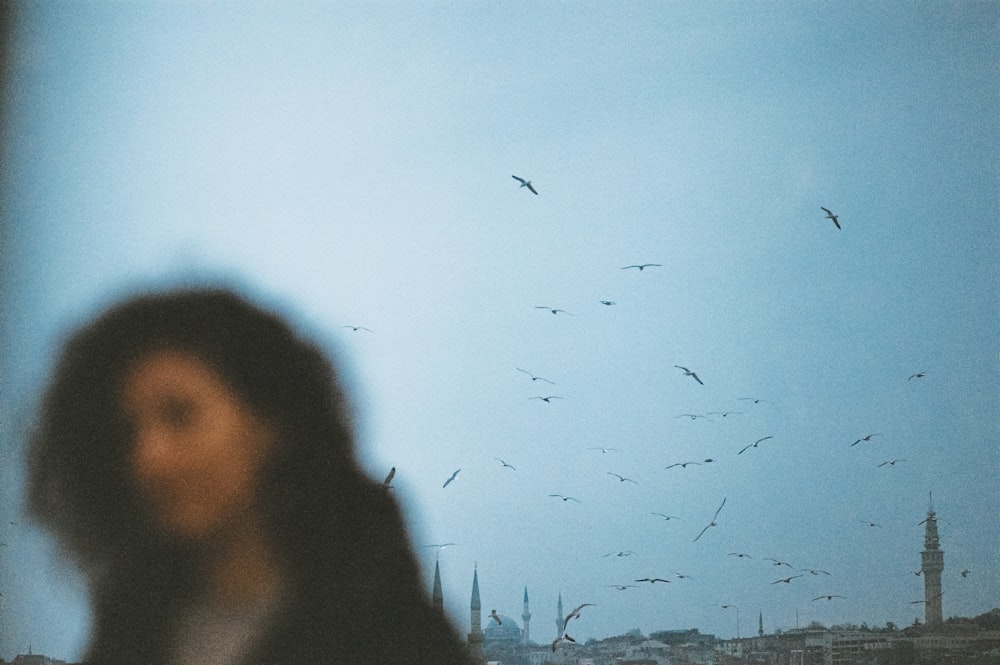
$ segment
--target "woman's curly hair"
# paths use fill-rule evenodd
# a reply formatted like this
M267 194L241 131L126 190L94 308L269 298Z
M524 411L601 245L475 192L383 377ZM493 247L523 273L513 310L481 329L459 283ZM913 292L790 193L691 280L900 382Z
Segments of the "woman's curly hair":
M129 468L129 438L119 407L122 378L137 360L159 349L188 351L214 370L255 412L276 427L277 441L260 488L272 537L308 604L288 622L289 630L276 643L287 649L335 642L321 628L336 616L344 633L357 644L385 644L379 656L389 662L414 648L401 625L390 626L394 633L378 634L401 599L412 608L426 606L416 561L397 506L383 487L362 472L355 456L351 415L334 368L317 346L299 336L285 321L232 291L219 288L190 288L138 295L114 306L68 339L41 404L38 422L29 445L28 509L54 532L90 578L95 624L89 659L95 662L157 662L165 633L196 585L190 553L159 530L137 500ZM438 635L435 650L456 648L451 631L442 618L435 623L418 622L422 633ZM313 630L303 640L291 641L295 630Z

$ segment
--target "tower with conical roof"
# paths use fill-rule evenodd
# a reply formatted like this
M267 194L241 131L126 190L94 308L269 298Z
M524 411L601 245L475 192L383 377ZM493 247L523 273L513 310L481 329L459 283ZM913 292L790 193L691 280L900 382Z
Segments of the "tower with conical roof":
M471 610L471 628L468 637L468 642L473 653L474 657L481 659L483 654L483 646L484 636L482 631L481 616L481 605L479 588L477 566L474 570L474 575L470 608Z
M432 605L435 610L442 614L444 613L443 596L439 567L439 561L436 559L435 566L432 594Z
M759 619L758 634L761 638L762 637L764 636L764 632L762 615L762 611L760 611L759 614Z
M561 595L561 591L558 596L557 611L557 615L556 622L557 630L556 637L558 638L562 636L564 620L563 609L563 603Z
M926 519L924 520L925 528L924 549L921 554L921 570L924 581L925 590L925 625L938 625L943 622L941 576L944 566L944 552L940 550L937 523L931 495L929 508Z
M523 600L523 613L522 611L523 629L522 640L524 645L530 645L529 630L529 626L531 615L529 608L529 602L527 588L525 585Z

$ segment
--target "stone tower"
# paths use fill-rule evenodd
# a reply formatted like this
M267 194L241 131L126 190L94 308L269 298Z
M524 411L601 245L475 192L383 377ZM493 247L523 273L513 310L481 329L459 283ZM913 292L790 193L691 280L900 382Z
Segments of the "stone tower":
M556 638L561 637L562 635L564 621L563 608L563 604L560 591L558 598L556 623L557 629Z
M523 600L523 611L521 617L523 621L523 645L530 645L529 628L531 614L529 610L529 602L527 588L525 586Z
M944 568L944 553L939 547L939 539L936 516L931 499L926 519L924 520L925 528L924 549L921 554L921 570L924 581L925 603L925 624L929 626L942 624L943 619L942 602L941 575Z
M435 566L432 596L432 605L435 610L442 614L444 613L442 587L439 568L439 563L436 559Z
M481 606L477 568L474 568L474 575L471 602L470 606L471 612L471 628L468 637L468 642L475 658L481 659L483 654L483 646L484 636L482 631L481 614Z

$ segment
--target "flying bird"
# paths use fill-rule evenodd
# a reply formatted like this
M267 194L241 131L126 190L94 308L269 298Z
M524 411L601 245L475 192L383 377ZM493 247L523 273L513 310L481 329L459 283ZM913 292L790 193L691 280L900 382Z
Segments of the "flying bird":
M374 332L368 328L363 326L347 325L343 325L339 327L345 328L349 328L356 332L361 331Z
M882 467L887 465L892 466L899 462L906 461L905 459L895 459L887 461L886 461L877 465L877 467Z
M666 521L668 521L672 519L681 519L677 516L672 516L657 512L652 512L651 514L656 516L660 516L662 518Z
M681 418L686 417L692 420L696 420L700 418L703 418L710 421L712 420L706 416L708 415L695 414L685 413L675 416L675 418Z
M396 468L397 467L393 466L388 473L383 482L383 486L388 489L391 489L391 483L393 479L396 472Z
M646 263L644 264L637 264L621 267L622 270L636 268L641 272L646 268L651 267L659 267L663 264L651 263Z
M870 527L874 527L881 528L879 524L865 520L860 521Z
M515 175L511 176L520 183L520 188L526 188L534 194L537 195L538 193L534 188L532 182L528 180L519 177Z
M729 415L735 414L738 415L742 414L742 412L730 411L725 411L723 412L709 412L708 415L720 415L725 418Z
M822 595L812 599L814 601L822 599L831 600L834 598L844 598L843 596L835 594L830 594L826 595Z
M739 451L738 456L750 448L757 448L759 443L769 439L773 438L773 436L767 436L757 440L753 444L749 444Z
M549 494L548 497L553 497L560 498L563 502L569 501L573 501L578 503L582 503L579 500L573 497L559 494Z
M424 547L429 548L436 548L439 554L441 550L442 550L448 547L457 545L455 544L457 543L449 542L448 543L436 544L425 545Z
M716 519L721 510L727 501L725 497L717 510L716 510L711 522L705 527L702 530L694 540L695 543L709 528L717 526Z
M633 580L639 582L648 582L652 584L659 582L670 583L669 579L660 578L656 577L657 578L644 578Z
M502 459L497 457L494 457L495 460L499 461L502 465L503 468L508 468L512 470L516 470L516 468Z
M614 476L619 479L620 482L630 482L634 484L638 484L637 482L629 478L622 476L619 474L611 472L606 472L610 475Z
M537 396L529 398L530 401L535 399L543 401L550 404L552 399L564 399L560 396L554 395L550 395L548 396Z
M772 561L774 566L786 566L790 568L795 569L792 565L786 562L772 558L767 558L767 560Z
M616 301L603 300L598 301L603 305L607 306L611 306L616 305Z
M675 365L676 368L682 369L685 376L690 376L700 384L704 385L696 373L684 367Z
M634 585L604 585L608 588L614 588L620 591L623 591L629 588L636 588L636 586Z
M752 559L753 557L747 554L738 552L733 552L728 554L730 556L734 556L738 558L747 558Z
M633 551L620 551L616 552L612 552L602 555L602 558L606 558L611 556L622 557L628 557L636 553Z
M689 465L701 465L701 463L690 461L689 462L679 463L675 463L670 465L664 468L668 469L679 466L685 469Z
M557 314L562 313L572 316L572 314L565 310L558 308L554 308L550 306L535 306L536 309L540 309L549 310L553 315Z
M588 447L589 450L599 450L603 453L606 453L610 451L618 451L620 450L616 448L596 447Z
M838 219L838 216L833 213L828 209L824 207L820 206L823 211L827 213L825 218L831 219L835 225L838 230L841 229Z
M924 371L910 375L907 380L911 380L915 378L920 379L920 378L924 378L926 376L926 372L922 372Z
M815 569L800 569L807 572L815 576L821 575L819 574L832 575L828 571Z
M961 577L966 578L972 571L968 569L963 569L960 573Z
M737 399L744 401L750 401L755 404L766 403L770 404L771 402L763 399L750 397L740 397Z
M783 583L790 584L791 580L802 577L801 573L800 575L795 575L777 580L773 581L771 584Z
M519 368L514 368L518 371L526 374L530 377L532 381L543 381L550 384L555 385L552 381L543 377L535 375L530 371Z
M856 445L861 442L868 442L874 437L880 434L868 434L858 439L849 446L852 447Z
M565 618L563 622L563 626L562 631L564 635L566 628L571 619L580 617L580 610L585 607L590 606L595 606L591 603L584 603L574 608Z
M491 609L490 617L496 621L498 625L502 625L502 619L497 613L495 609Z
M460 468L456 470L451 474L451 475L444 483L442 487L445 488L453 481L461 470L461 468Z

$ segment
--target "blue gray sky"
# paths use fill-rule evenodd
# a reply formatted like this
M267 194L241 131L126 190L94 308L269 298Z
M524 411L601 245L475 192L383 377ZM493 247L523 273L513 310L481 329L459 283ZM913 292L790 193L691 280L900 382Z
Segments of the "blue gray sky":
M576 639L691 627L726 638L755 631L759 615L767 632L818 623L910 624L923 613L919 555L930 492L940 519L945 617L991 610L1000 598L1000 487L998 483L998 57L997 2L910 3L810 2L457 3L23 3L17 9L5 98L2 191L2 337L0 658L28 651L73 660L86 646L88 615L83 585L21 508L24 437L62 335L120 295L152 285L220 280L241 285L293 317L337 356L356 402L362 462L380 480L391 466L430 590L437 543L457 543L439 553L446 606L465 634L473 570L477 565L484 608L519 618L524 587L531 597L533 640L552 640L559 593L567 606L595 603L576 623ZM792 573L767 558L831 573L772 583ZM512 174L532 180L538 196L519 187ZM714 528L694 540L725 499ZM637 584L642 577L670 577L671 584ZM839 231L820 208L839 214Z

